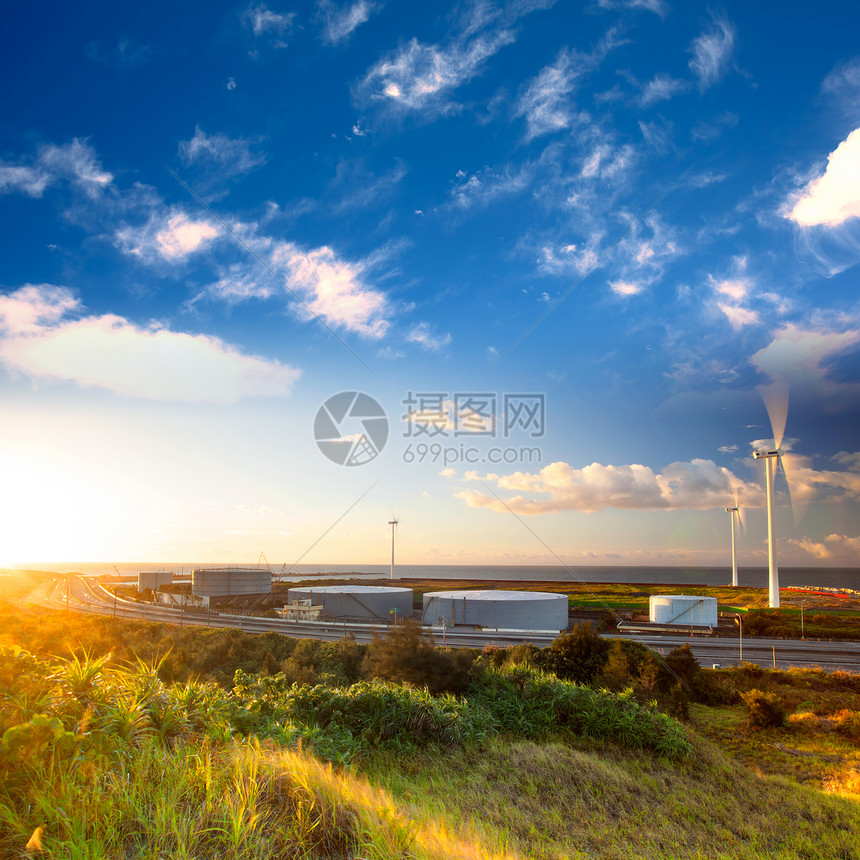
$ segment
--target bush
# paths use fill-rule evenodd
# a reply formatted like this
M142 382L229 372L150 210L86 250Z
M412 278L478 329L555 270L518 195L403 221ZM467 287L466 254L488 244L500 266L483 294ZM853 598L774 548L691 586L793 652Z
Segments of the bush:
M475 653L469 650L450 651L436 648L429 633L411 620L392 628L384 638L377 635L369 645L363 664L364 677L381 679L427 689L432 693L450 692L457 693L464 691L472 675Z
M607 660L610 643L587 623L574 625L570 633L557 637L549 647L540 652L539 668L554 673L558 678L584 684L592 684L598 676Z
M753 689L747 692L739 694L747 709L749 726L755 729L778 728L785 726L787 717L786 709L775 693L762 691L758 689Z

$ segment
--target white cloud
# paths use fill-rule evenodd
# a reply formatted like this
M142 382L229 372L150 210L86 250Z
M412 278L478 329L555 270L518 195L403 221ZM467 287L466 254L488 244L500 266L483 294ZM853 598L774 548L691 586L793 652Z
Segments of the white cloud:
M446 100L451 92L480 73L486 62L504 47L514 42L516 37L513 26L518 18L554 4L555 0L513 0L506 5L497 7L485 2L476 2L469 5L463 15L455 16L452 36L443 44L424 44L415 39L379 61L368 70L355 92L360 98L393 108L445 112L452 107Z
M689 83L681 79L674 78L664 73L658 73L649 83L644 86L639 100L641 106L646 107L672 98L676 95L686 92L690 87Z
M762 324L758 314L753 310L735 305L729 305L725 303L718 303L718 308L727 318L733 329L738 330L749 325L755 325Z
M618 281L610 281L609 286L618 296L627 297L636 295L642 292L644 288L642 284L631 281L626 281L620 280Z
M182 262L192 254L201 250L221 234L220 228L212 222L205 220L194 220L178 209L152 215L145 225L138 227L125 226L116 231L114 238L116 246L123 252L149 262L160 258L170 262Z
M833 227L841 224L850 218L860 217L860 128L853 131L828 157L828 163L824 173L812 181L804 188L787 217L804 227L821 225Z
M693 56L689 62L689 67L699 80L700 88L704 90L716 83L727 71L734 47L735 37L734 27L724 19L715 18L711 29L697 37L692 43L689 49Z
M325 246L307 251L291 243L279 243L272 252L272 266L275 271L283 274L290 289L299 294L304 304L294 303L293 308L301 316L308 318L320 316L327 324L354 332L366 337L377 339L384 336L390 325L388 318L391 311L386 295L364 283L368 263L351 263L340 259L330 247Z
M860 344L860 329L838 331L822 329L818 330L802 328L794 324L788 324L778 330L770 344L757 352L750 359L753 366L773 379L787 379L794 393L825 400L829 411L842 409L860 395L860 383L835 382L828 378L827 363L830 359L856 350Z
M860 538L852 538L844 535L832 534L825 538L823 542L818 542L806 537L799 539L789 538L788 543L799 548L818 559L831 559L855 560L860 554Z
M348 40L353 31L368 21L371 15L379 8L379 4L365 0L357 0L359 1L339 8L330 2L321 2L319 7L323 22L323 40L329 44L338 45Z
M413 110L423 108L440 101L447 92L456 88L476 75L483 64L503 47L514 41L514 34L509 30L502 29L454 43L447 47L421 44L414 38L405 47L374 65L365 75L361 88L371 99Z
M719 280L709 275L709 284L715 291L731 299L736 302L741 302L749 295L752 285L750 280L745 277L728 278Z
M424 349L430 351L438 351L449 345L453 339L449 332L443 336L439 335L433 335L430 330L429 324L425 322L420 322L414 326L409 332L406 337L407 342L415 343L419 345Z
M213 170L221 177L231 177L246 174L267 162L264 154L250 151L252 144L256 142L245 138L233 139L221 133L208 135L197 125L192 139L179 142L179 155L185 165L200 165Z
M668 12L668 6L665 0L598 0L598 6L605 9L641 9L650 11L662 17Z
M575 118L568 97L573 88L573 82L578 73L573 67L571 53L564 49L559 55L554 65L547 66L531 81L519 101L515 115L525 117L527 126L527 139L561 130L570 126Z
M269 32L280 35L291 28L295 13L277 13L262 4L249 9L243 15L243 20L252 30L255 36L260 36Z
M20 192L32 197L41 197L46 187L60 180L65 180L93 200L113 182L113 176L103 169L95 153L86 140L75 138L65 145L43 145L29 164L14 164L0 163L0 193Z
M502 197L518 194L527 189L531 181L533 171L528 164L516 171L506 168L504 173L498 173L489 167L469 176L459 170L456 176L462 180L451 189L452 204L456 209L467 210L485 205Z
M856 121L860 119L860 59L855 59L849 62L839 65L828 74L822 85L822 92L835 99L844 113Z
M501 501L492 495L470 490L456 494L471 507L486 507L499 512L510 510L520 515L532 515L570 511L594 512L607 508L672 510L681 508L708 509L722 507L731 502L736 489L741 492L748 506L761 504L761 489L745 482L724 467L720 467L710 460L695 459L689 462L674 462L665 467L662 473L655 473L651 468L636 464L617 466L594 463L581 469L575 469L565 462L555 462L535 473L518 472L507 476L490 475L472 478L495 483L500 490L517 491L522 494Z
M301 371L278 362L244 354L215 337L170 331L158 323L143 328L118 315L80 316L83 309L70 289L44 285L28 285L10 294L0 296L0 361L11 371L36 379L69 381L85 387L101 388L123 396L154 400L227 403L254 396L281 397L289 394Z

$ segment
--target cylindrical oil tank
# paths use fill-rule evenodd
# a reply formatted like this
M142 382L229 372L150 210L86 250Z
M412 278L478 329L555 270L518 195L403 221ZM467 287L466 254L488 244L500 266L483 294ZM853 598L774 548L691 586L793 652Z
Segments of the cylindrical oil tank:
M447 626L464 624L492 628L559 632L568 626L568 600L566 595L540 592L489 590L463 590L426 593L423 598L422 620L424 624L435 626L443 623Z
M192 570L192 594L200 596L224 596L248 594L262 594L271 592L271 572L267 570L235 568L214 568Z
M718 612L717 599L712 597L706 597L679 595L652 595L649 600L649 616L651 623L666 625L694 626L718 626Z
M288 602L293 603L299 600L310 600L313 605L322 605L324 614L333 618L365 619L370 620L401 620L412 616L413 592L410 588L376 586L343 585L291 587L288 591Z
M147 588L153 591L157 590L160 586L172 583L174 574L170 571L140 571L138 575L138 591L142 591Z

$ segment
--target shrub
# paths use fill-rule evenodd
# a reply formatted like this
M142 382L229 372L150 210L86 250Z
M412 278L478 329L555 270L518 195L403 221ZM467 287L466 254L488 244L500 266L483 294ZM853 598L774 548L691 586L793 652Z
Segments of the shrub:
M601 671L607 659L610 643L587 623L574 625L570 633L557 637L549 647L540 652L539 667L553 673L559 678L583 684L592 684Z
M844 709L833 714L831 718L835 723L837 732L847 738L854 741L860 741L860 712Z
M622 641L616 640L611 643L606 662L600 672L599 679L600 685L613 692L619 691L628 685L629 664Z
M471 676L475 652L468 651L454 655L449 651L436 648L429 633L411 620L392 628L384 638L376 636L370 644L363 662L363 670L366 677L408 684L418 688L426 687L431 693L451 692L458 693L465 689Z
M783 727L786 723L786 709L775 693L762 691L758 689L753 689L747 692L739 694L747 709L749 727L757 729L776 728Z

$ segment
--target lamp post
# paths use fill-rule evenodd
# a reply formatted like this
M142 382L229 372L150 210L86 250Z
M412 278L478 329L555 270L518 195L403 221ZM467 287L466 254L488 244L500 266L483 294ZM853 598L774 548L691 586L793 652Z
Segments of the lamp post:
M739 665L743 663L742 656L742 644L743 640L742 625L742 617L738 612L735 615L739 629Z
M735 515L739 513L739 508L735 506L733 507L726 507L725 510L730 513L731 523L731 537L732 559L732 586L738 587L738 575L736 553L736 519Z
M802 639L806 640L805 639L804 626L804 611L805 601L801 599L800 603L801 613L801 627Z
M774 537L773 521L774 517L774 505L773 494L776 463L782 452L778 449L769 451L763 450L756 450L753 455L755 459L766 459L766 482L768 533L769 590L769 607L778 609L780 605L779 588L779 580Z

